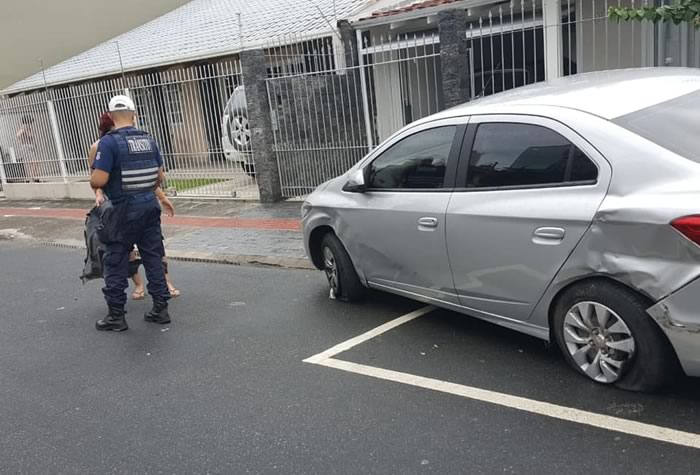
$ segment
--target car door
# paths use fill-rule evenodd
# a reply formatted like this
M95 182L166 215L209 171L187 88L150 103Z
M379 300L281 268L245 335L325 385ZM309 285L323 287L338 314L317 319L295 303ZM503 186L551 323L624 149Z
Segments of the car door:
M486 115L472 117L466 136L455 188L447 213L446 239L456 289L461 305L486 317L498 316L518 320L527 320L540 297L588 228L607 191L611 175L610 165L591 145L564 124L546 118L522 116Z
M407 130L384 146L364 165L366 191L352 194L352 205L343 210L343 227L342 238L356 266L360 267L370 286L378 289L398 291L408 296L458 303L450 271L445 240L445 216L455 178L460 149L466 126L466 118L430 122Z

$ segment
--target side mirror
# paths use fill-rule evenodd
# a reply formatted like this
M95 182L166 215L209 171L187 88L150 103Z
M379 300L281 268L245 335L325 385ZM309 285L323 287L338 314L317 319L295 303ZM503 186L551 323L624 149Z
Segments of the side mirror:
M365 192L367 188L365 180L364 170L360 169L351 173L348 181L343 188L344 191L349 192L360 193Z

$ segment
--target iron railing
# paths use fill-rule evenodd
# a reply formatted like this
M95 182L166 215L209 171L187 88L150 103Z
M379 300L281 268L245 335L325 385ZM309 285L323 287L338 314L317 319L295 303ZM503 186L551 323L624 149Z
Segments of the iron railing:
M283 196L292 197L307 194L321 183L346 171L378 143L406 124L441 110L441 96L439 81L439 44L436 31L418 34L365 36L361 40L361 49L354 42L339 46L336 38L308 39L300 38L284 38L268 47L268 68L271 73L267 83L275 141L274 148L277 158ZM361 57L359 66L339 67L349 61L340 55Z
M175 66L149 73L135 73L63 87L47 87L41 91L0 100L0 182L87 180L87 149L97 138L97 121L112 94L127 93L137 102L139 125L159 140L168 170L168 187L179 195L254 198L258 196L245 93L238 56L195 65ZM283 197L306 195L324 181L346 171L375 146L408 123L442 110L447 92L443 90L440 37L436 22L429 18L418 26L405 22L371 26L342 41L339 32L278 38L265 45L268 74L266 82L276 155ZM475 4L467 10L465 43L468 89L467 100L561 76L628 67L663 66L700 67L700 32L685 24L638 22L613 23L606 18L609 6L650 6L653 0L514 0L510 3Z
M180 67L154 73L136 74L70 86L49 88L45 91L0 100L0 157L7 182L46 182L87 181L89 173L87 157L91 144L98 140L98 121L113 94L128 94L136 102L138 126L153 135L158 142L166 165L168 180L165 186L174 194L188 196L208 196L256 198L258 194L255 178L255 161L250 142L250 129L247 122L241 70L238 58L203 65Z

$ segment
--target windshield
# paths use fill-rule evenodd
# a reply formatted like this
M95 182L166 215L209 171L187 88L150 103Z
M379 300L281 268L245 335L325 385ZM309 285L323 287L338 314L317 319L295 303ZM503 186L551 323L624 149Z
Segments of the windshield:
M696 91L672 100L633 113L619 118L613 121L619 125L677 154L694 161L700 163L700 91Z

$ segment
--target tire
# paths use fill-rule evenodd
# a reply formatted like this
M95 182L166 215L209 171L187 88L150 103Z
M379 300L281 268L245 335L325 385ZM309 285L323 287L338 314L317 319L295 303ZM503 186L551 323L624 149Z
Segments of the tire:
M621 389L633 391L653 392L667 385L682 374L676 354L663 332L646 312L650 304L645 298L623 286L612 282L596 280L583 283L566 290L556 302L552 321L555 338L565 358L572 367L588 378L601 384L614 385Z
M360 300L364 297L365 289L360 280L356 272L349 255L340 240L333 233L328 233L323 238L321 242L321 254L324 264L324 271L328 280L331 291L338 299L349 302L355 302Z

